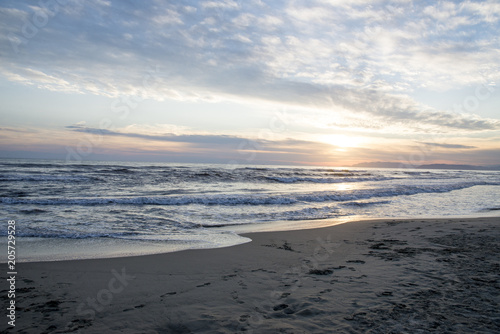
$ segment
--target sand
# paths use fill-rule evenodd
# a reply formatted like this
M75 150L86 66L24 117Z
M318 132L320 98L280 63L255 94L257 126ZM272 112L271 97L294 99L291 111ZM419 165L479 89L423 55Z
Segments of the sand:
M4 315L0 330L10 333L374 333L500 333L499 303L500 299L500 218L456 219L362 221L318 229L246 234L253 242L231 247L208 250L191 250L174 253L124 258L19 264L16 289L17 315L15 330L7 329L7 321ZM6 300L7 289L1 295Z

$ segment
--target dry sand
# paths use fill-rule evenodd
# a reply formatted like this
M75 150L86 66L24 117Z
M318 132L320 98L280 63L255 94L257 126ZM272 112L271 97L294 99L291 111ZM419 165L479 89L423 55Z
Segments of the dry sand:
M311 230L246 234L253 242L223 249L185 251L167 254L125 258L18 264L18 272L16 328L8 333L301 333L500 333L499 297L500 293L500 218L466 218L431 220L384 220L358 222ZM4 316L0 330L6 330L7 322ZM5 289L1 297L7 299Z

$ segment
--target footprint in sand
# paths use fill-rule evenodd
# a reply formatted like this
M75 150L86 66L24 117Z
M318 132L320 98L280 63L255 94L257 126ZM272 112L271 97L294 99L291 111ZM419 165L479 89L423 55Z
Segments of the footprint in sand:
M366 262L362 260L347 260L346 263L354 263L361 264L365 264Z
M209 282L199 285L195 286L197 287L203 287L211 285L211 283Z
M160 296L160 297L164 297L168 295L174 295L178 293L174 291L175 292L168 292Z

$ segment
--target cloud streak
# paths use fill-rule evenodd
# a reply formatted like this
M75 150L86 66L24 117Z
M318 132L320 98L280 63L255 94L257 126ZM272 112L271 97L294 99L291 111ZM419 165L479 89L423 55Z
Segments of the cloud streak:
M419 142L419 143L424 145L437 147L449 149L473 149L478 147L468 145L454 144L433 143L427 142Z
M99 136L119 137L134 138L149 141L155 141L167 143L182 143L189 144L190 149L197 148L203 148L218 151L240 152L253 151L261 153L278 154L301 154L314 155L324 151L333 149L334 146L318 142L292 139L273 140L257 139L226 135L194 134L183 134L181 135L169 133L160 135L117 131L87 127L80 125L71 125L65 127L71 131L91 134Z

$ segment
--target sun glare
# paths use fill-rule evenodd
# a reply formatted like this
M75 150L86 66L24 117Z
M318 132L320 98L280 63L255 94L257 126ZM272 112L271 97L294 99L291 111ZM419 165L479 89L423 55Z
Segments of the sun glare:
M349 148L353 147L357 147L364 141L363 139L359 137L349 136L341 134L337 134L333 135L328 135L322 136L321 141L322 141L331 145L336 146L341 149Z

